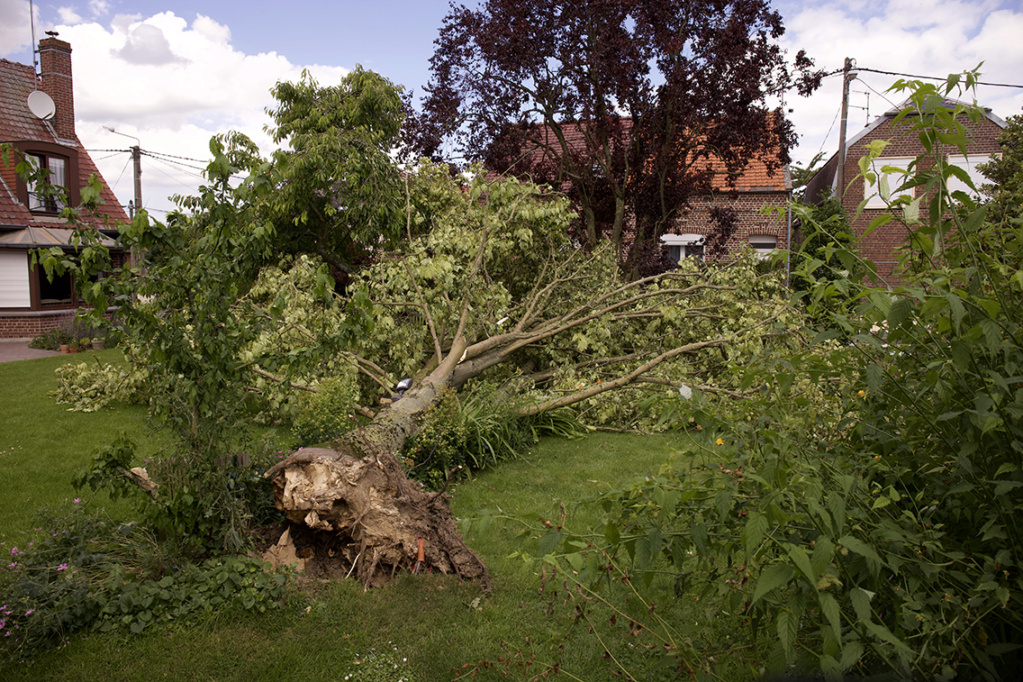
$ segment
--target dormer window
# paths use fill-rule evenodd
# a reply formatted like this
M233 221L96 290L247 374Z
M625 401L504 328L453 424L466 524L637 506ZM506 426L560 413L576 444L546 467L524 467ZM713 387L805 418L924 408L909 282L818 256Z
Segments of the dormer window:
M26 154L25 158L34 169L33 177L26 182L27 202L28 207L31 211L57 213L65 208L64 199L67 193L67 159L61 156L31 152ZM48 172L40 174L38 169L44 169Z
M17 163L26 162L32 169L31 177L27 178L20 174L16 177L15 192L20 204L37 214L59 214L67 205L76 206L80 200L79 181L78 150L73 147L39 141L16 141L11 144L17 152Z

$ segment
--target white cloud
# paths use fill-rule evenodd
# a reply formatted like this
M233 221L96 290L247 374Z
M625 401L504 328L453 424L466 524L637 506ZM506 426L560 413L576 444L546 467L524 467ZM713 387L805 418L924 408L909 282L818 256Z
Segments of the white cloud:
M892 0L885 5L870 6L859 2L834 2L818 5L804 5L791 0L782 3L782 12L787 30L782 41L791 53L804 48L822 69L841 69L845 57L852 57L861 68L920 76L941 76L974 68L983 60L982 81L1023 84L1018 65L1023 62L1023 8L1001 9L999 0L960 1L954 0ZM806 163L822 148L827 157L837 149L839 123L835 119L841 104L841 76L833 76L809 99L790 97L786 105L794 111L790 115L801 137L800 147L792 154L798 163ZM899 76L861 71L851 86L848 136L854 135L863 125L904 99L902 94L884 92ZM975 97L1003 118L1018 113L1023 102L1023 89L980 87Z
M59 7L57 11L60 18L60 22L69 24L82 22L82 18L73 7Z
M269 90L280 80L298 80L303 67L276 53L245 54L232 47L230 28L200 14L190 23L170 11L151 16L117 15L106 24L93 21L57 26L61 38L71 43L73 50L77 131L87 149L123 149L136 143L105 130L103 125L139 139L143 150L186 159L143 156L143 183L144 206L166 210L172 207L168 195L194 192L201 180L193 167L205 165L188 159L208 159L211 136L236 129L248 135L268 154L274 145L262 128L270 121L264 109L274 103ZM125 204L134 195L128 153L92 153L104 176ZM323 84L336 83L347 71L341 67L309 65L305 67Z
M4 0L0 5L0 55L7 55L22 49L27 49L31 44L30 4L25 0ZM38 9L35 14L38 16Z
M94 18L104 16L110 12L110 3L105 0L90 0L89 7L91 13Z
M115 55L132 64L161 65L166 65L183 60L174 54L167 39L160 28L146 23L134 27L129 34L123 47L113 51Z

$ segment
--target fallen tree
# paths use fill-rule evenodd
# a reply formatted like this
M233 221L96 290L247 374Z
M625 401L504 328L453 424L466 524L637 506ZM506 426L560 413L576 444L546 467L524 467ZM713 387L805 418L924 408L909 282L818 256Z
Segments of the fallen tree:
M292 525L275 553L303 561L308 569L328 575L357 575L367 586L417 565L490 584L485 564L462 542L443 491L430 491L408 478L398 455L442 396L485 381L496 387L510 415L527 418L568 407L579 408L589 422L600 424L624 414L635 416L642 393L612 399L640 386L671 394L683 385L742 392L717 375L725 359L747 356L785 331L786 308L777 276L763 273L753 257L713 266L689 262L670 273L633 281L621 278L612 248L581 249L570 241L567 229L573 217L566 200L530 183L450 176L446 167L427 164L405 174L405 239L385 249L382 242L373 247L374 264L350 276L344 291L335 291L327 265L307 265L316 312L291 314L288 307L299 297L284 286L256 287L260 272L279 262L277 211L263 212L281 182L290 182L253 155L250 142L230 136L210 145L217 159L208 168L209 183L164 225L149 222L144 211L121 233L125 246L147 254L145 270L129 265L83 291L101 310L114 301L139 365L148 372L154 411L178 434L180 447L171 464L151 472L167 531L226 548L238 548L246 516L228 465L245 446L246 426L270 393L254 389L257 382L306 393L348 370L363 423L325 448L299 450L269 470L276 503ZM100 244L86 247L77 267L111 271ZM400 400L381 403L381 392L406 375L415 381ZM43 265L65 267L62 253ZM241 185L231 180L239 171L249 175Z
M383 335L360 346L374 355L357 363L376 387L390 380L365 368L397 365L419 379L404 396L380 409L369 422L335 442L331 449L300 450L265 473L274 480L275 501L291 523L330 535L330 542L311 543L305 534L307 557L320 571L332 552L369 585L401 569L412 570L418 559L419 540L424 540L426 563L438 570L489 583L485 565L462 543L444 496L407 479L397 454L420 427L424 414L447 392L494 373L515 403L514 413L523 417L582 403L648 380L678 386L684 373L692 383L706 373L699 362L711 355L762 342L787 309L779 299L764 295L770 288L750 261L703 269L694 267L636 281L620 280L610 251L587 252L573 248L558 234L564 219L565 207L535 187L510 181L496 186L478 177L460 199L452 199L427 236L410 244L407 251L370 268L362 277L377 321L403 342L385 352ZM579 350L601 338L608 355L595 359ZM556 380L569 375L575 380L575 389L563 391ZM401 311L398 323L390 317L395 307ZM399 304L400 292L412 297ZM282 545L275 554L290 554Z

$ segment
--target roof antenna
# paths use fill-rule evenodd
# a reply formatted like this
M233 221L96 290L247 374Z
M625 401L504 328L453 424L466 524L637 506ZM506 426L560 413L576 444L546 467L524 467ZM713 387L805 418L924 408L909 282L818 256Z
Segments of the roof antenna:
M40 77L39 72L38 49L36 41L36 38L34 22L34 4L33 0L29 0L30 10L30 20L32 44L31 46L32 50L33 60L34 74L38 83Z

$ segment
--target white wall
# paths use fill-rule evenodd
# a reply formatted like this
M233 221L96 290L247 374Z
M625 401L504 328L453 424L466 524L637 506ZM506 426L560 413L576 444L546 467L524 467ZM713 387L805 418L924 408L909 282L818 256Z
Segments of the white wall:
M27 253L23 251L0 251L0 308L31 308L29 276L29 258Z

